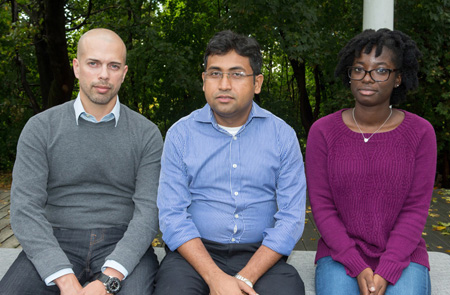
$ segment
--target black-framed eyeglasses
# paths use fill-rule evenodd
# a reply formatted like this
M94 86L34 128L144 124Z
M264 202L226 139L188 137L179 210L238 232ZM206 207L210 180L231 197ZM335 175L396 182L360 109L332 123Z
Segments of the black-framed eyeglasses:
M214 70L210 70L203 73L205 73L205 78L209 80L222 80L223 76L227 74L227 78L233 81L234 80L239 81L237 80L242 80L247 77L256 75L254 73L250 74L246 74L245 72L241 71L222 72L220 71Z
M369 74L372 79L376 82L383 82L388 80L390 76L391 73L396 71L399 69L394 69L378 68L368 71L361 67L349 67L348 70L348 77L352 80L354 80L359 81L364 79L367 73Z

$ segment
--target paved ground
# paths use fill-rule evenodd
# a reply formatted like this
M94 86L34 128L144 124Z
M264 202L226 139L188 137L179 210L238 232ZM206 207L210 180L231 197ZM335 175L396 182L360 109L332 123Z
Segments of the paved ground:
M450 253L450 190L435 190L429 211L429 216L423 234L423 236L427 243L428 250L441 252ZM0 190L0 248L16 248L20 246L11 229L9 216L10 198L10 190ZM296 250L316 250L318 240L320 236L315 225L309 205L307 204L305 229L302 237L295 247ZM443 235L447 231L449 235Z

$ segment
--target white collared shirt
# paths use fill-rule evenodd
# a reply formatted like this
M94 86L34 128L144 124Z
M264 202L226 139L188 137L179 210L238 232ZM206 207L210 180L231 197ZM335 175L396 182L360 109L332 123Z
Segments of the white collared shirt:
M86 112L82 104L80 96L80 93L79 93L76 100L75 99L74 108L77 126L78 124L78 120L81 115L81 118L87 121L94 123L107 122L113 119L115 119L115 126L117 126L120 115L120 104L118 94L117 97L116 102L114 107L110 113L105 116L99 121L97 121L95 117L92 115Z

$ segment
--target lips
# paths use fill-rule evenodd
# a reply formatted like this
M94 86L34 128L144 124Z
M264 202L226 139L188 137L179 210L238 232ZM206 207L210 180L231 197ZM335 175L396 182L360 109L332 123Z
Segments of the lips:
M367 88L368 89L360 89L358 90L361 95L369 96L375 94L377 91L376 90Z
M94 87L98 92L103 94L104 93L108 92L111 88L110 86L106 85L94 85Z
M216 100L220 101L221 102L228 102L234 99L232 96L226 95L218 95L220 96L216 96Z

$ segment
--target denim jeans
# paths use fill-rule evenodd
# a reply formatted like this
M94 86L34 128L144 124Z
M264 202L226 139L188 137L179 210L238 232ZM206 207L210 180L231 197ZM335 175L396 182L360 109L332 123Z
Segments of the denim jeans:
M357 279L347 275L344 266L340 263L335 261L329 256L321 258L317 262L315 279L316 295L326 295L330 294L339 295L339 294L346 295L360 295ZM425 266L412 262L411 262L409 266L403 270L402 275L395 285L388 285L385 295L431 295L431 284L428 270Z
M84 285L90 282L96 274L100 272L106 258L114 249L118 241L123 237L126 227L119 227L117 228L96 229L88 230L54 229L54 235L73 266L73 270L81 285ZM22 251L9 269L0 283L0 294L3 295L60 294L58 286L47 286L40 276L31 262ZM152 247L149 244L149 249L135 268L122 283L122 290L117 294L124 295L132 295L141 294L150 295L153 291L153 284L154 278L158 269L158 262Z

